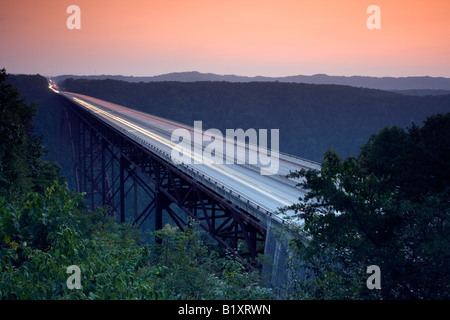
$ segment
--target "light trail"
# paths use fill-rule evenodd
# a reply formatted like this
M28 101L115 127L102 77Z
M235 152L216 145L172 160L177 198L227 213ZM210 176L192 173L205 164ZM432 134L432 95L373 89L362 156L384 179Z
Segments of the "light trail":
M217 171L239 183L260 193L278 202L283 206L287 206L293 204L293 199L289 199L280 194L278 190L265 185L266 188L262 188L259 182L249 177L241 175L237 172L224 165L209 163L203 161L203 157L194 151L190 151L186 153L178 149L181 152L192 160L195 160L216 171ZM150 138L164 145L172 150L178 146L177 144L141 127L101 109L76 97L72 97L73 100L79 104L97 114L103 115L105 117L117 122Z

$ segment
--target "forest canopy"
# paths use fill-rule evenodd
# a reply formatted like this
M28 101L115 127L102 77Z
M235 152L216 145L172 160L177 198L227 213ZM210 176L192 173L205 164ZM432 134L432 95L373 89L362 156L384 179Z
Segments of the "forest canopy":
M372 135L357 157L342 159L332 150L326 153L320 171L311 170L292 173L291 177L306 178L301 186L310 192L298 203L290 207L305 224L297 231L303 236L293 241L293 247L303 264L312 274L309 282L299 284L296 288L297 294L316 299L448 299L450 295L450 277L448 271L450 260L450 169L450 113L434 115L426 119L423 126L413 126L406 131L396 127L387 127ZM366 268L373 265L380 267L382 280L379 290L368 290L365 282L367 278Z
M321 171L304 171L291 174L306 179L302 187L310 192L292 207L306 223L298 232L301 237L292 241L292 262L299 263L310 271L309 282L300 282L294 279L283 287L283 294L290 299L449 299L448 244L450 136L450 95L415 97L382 91L339 86L269 83L181 82L136 83L108 80L67 80L61 85L64 89L89 95L189 124L201 119L207 128L280 128L282 151L322 162ZM70 168L69 158L61 138L60 100L47 89L46 78L39 76L7 76L4 70L0 74L0 229L0 299L280 299L278 288L263 287L259 273L250 272L231 256L223 255L205 235L191 228L182 232L169 225L151 235L162 239L161 244L142 243L142 232L131 225L119 223L105 216L102 207L93 212L87 208L82 194L76 194L67 187L56 163L45 160L49 156L64 168ZM366 266L379 265L382 273L382 290L369 291L366 285ZM83 277L81 290L69 290L66 284L67 266L79 264ZM50 152L47 156L43 141ZM35 133L47 135L43 139Z
M183 232L169 225L152 233L152 237L161 238L161 244L142 243L142 230L127 223L119 223L112 217L107 217L104 208L89 210L82 194L77 194L69 189L60 174L58 164L41 159L46 154L41 138L36 136L33 129L33 120L37 106L26 102L18 90L5 82L6 73L3 69L0 74L0 173L0 300L111 299L265 299L272 297L271 289L262 287L259 273L247 271L234 257L221 254L205 235L195 230L195 222ZM80 271L80 288L72 288L68 286L69 276L68 271L70 266L77 266ZM42 77L36 76L30 81L39 84ZM51 106L42 106L51 110Z

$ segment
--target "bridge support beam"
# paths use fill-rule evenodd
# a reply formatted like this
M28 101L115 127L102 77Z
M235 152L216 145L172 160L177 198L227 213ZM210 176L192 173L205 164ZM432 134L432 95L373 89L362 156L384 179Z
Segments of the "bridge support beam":
M72 153L77 191L86 193L86 198L93 209L106 205L108 215L115 216L118 221L134 223L139 226L150 224L154 230L162 229L164 218L171 218L172 222L182 230L189 224L190 219L197 221L198 225L206 231L222 246L242 259L249 266L259 253L264 253L266 236L266 227L254 216L233 204L218 193L199 182L189 172L171 163L170 156L159 151L131 133L100 120L96 115L67 99L65 103L65 116L70 125ZM147 218L154 214L153 222Z

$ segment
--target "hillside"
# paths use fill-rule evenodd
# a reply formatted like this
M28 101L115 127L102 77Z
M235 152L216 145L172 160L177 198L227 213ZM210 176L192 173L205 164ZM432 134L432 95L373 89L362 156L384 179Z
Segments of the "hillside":
M37 103L37 110L34 119L34 130L37 135L42 137L45 148L47 152L45 159L57 162L61 165L63 174L69 181L70 185L72 182L72 168L70 148L67 138L67 131L63 127L61 103L61 98L48 89L48 83L46 78L40 75L7 75L6 82L19 90L22 96L25 100L27 104L33 103Z
M101 208L94 212L87 210L81 195L77 195L62 185L50 184L59 177L40 161L31 161L42 155L40 143L31 137L33 107L27 107L9 87L2 86L2 125L2 174L12 172L34 183L27 185L8 173L9 183L0 183L0 193L6 193L9 198L0 197L0 246L3 265L0 274L0 299L195 299L273 300L282 297L289 299L448 299L449 278L447 273L448 247L449 176L447 166L450 154L449 135L450 114L423 118L430 114L449 111L450 95L416 97L382 91L332 85L307 85L303 84L204 82L190 83L170 82L134 84L115 80L66 80L65 88L139 108L188 123L193 119L200 119L217 128L255 127L280 128L282 147L288 152L319 154L331 145L342 154L361 140L364 145L356 158L340 161L331 150L321 159L325 164L320 172L308 171L293 173L293 177L306 177L305 188L313 200L292 205L307 222L299 234L312 240L307 244L294 238L288 270L309 268L314 281L299 283L297 277L275 288L264 288L259 271L247 272L239 262L226 255L204 234L195 231L195 224L181 233L169 225L148 235L163 239L162 243L142 243L142 232L127 224L117 224L113 218L104 218ZM55 132L48 146L65 164L69 163L68 143L61 120L61 98L48 90L45 77L37 76L8 76L8 82L22 88L27 99L38 103L38 114L33 122L38 132ZM383 272L383 290L370 291L367 273L361 266L377 267ZM81 290L72 290L65 266L78 267L83 273ZM394 124L404 126L423 121L423 126L404 130L395 127L381 130L367 141L363 137L376 132L374 128ZM28 139L17 129L26 123Z
M364 144L371 135L383 127L395 125L405 128L410 126L414 123L419 124L429 115L450 112L450 95L432 96L408 96L392 92L335 85L321 85L268 82L235 83L227 82L164 82L134 83L109 79L105 80L68 79L61 83L60 87L68 91L85 94L191 125L196 120L203 120L203 128L217 128L223 131L228 128L253 128L280 129L280 147L281 151L318 161L322 160L324 152L331 148L335 150L343 157L359 153L359 147Z
M322 160L324 152L331 148L335 150L343 157L359 153L359 147L364 144L371 135L386 126L397 125L403 128L410 127L412 123L420 124L428 115L450 112L450 95L428 96L409 96L391 92L345 86L266 82L233 83L229 82L164 82L134 83L109 79L105 80L69 79L60 84L67 90L83 93L191 125L194 120L202 120L204 128L216 128L223 130L230 128L255 128L280 129L280 147L281 151L318 161ZM37 114L35 118L35 129L38 134L44 136L44 142L49 152L47 159L58 161L62 165L64 174L70 179L71 167L67 138L61 135L61 111L58 97L48 89L46 79L38 75L8 75L7 82L18 88L27 99L27 103L38 102Z
M411 77L380 77L358 76L332 76L324 74L287 76L283 77L273 77L257 76L253 77L233 75L221 75L210 73L203 73L192 71L190 72L179 72L146 77L144 76L139 77L116 75L92 75L86 76L64 75L57 76L53 78L58 83L70 78L78 79L101 80L109 79L120 80L130 82L154 82L169 81L186 82L209 81L244 82L272 82L295 83L322 84L334 84L393 91L394 90L441 90L450 91L450 78L421 76ZM433 94L433 91L429 91L428 94Z

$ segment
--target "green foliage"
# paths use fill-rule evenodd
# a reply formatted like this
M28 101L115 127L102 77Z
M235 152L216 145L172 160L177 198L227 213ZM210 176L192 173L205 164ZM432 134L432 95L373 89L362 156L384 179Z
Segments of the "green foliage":
M141 232L131 225L116 222L113 217L105 217L106 211L102 209L92 212L87 209L82 195L73 193L60 181L58 164L41 160L45 153L41 140L33 134L33 120L36 110L35 105L27 105L20 95L19 91L4 83L6 74L3 69L0 75L0 276L0 299L204 299L264 298L270 296L270 290L260 288L258 273L245 271L242 264L230 257L224 258L203 243L204 234L197 232L193 223L183 232L169 226L153 233L162 244L152 245L141 244ZM9 80L20 85L31 82L27 91L34 97L41 97L42 93L39 88L45 85L45 79L39 76L33 78L16 76ZM69 277L67 267L77 265L81 272L81 289L68 289L66 281Z
M41 158L42 166L47 167L36 171L33 173L43 172L47 175L51 169L57 173L61 170L61 174L65 176L69 183L69 186L73 184L71 157L70 148L70 144L65 140L68 135L67 124L62 120L63 111L61 98L48 89L48 83L47 79L39 75L14 75L8 74L4 83L20 91L21 98L25 104L30 104L35 110L32 124L33 126L33 134L37 136L41 143L45 146L45 150L41 148L42 154ZM42 177L36 177L41 192L46 189L44 184L52 181L53 179L46 179ZM56 161L59 163L51 162L47 161Z
M0 298L5 299L100 299L157 298L158 294L147 281L139 279L135 272L144 255L144 250L131 240L134 233L129 226L123 226L105 231L105 222L101 217L103 212L92 213L84 209L84 202L81 195L74 194L64 186L54 185L46 190L45 195L30 192L22 206L6 204L4 197L0 199L0 252L1 262L0 285ZM78 265L81 269L83 289L70 291L66 285L67 274L66 270L69 265ZM110 233L119 231L119 235L127 239L127 245L120 239L114 239ZM107 220L106 224L112 224Z
M209 250L207 245L202 239L202 232L196 231L196 225L192 220L188 228L183 232L178 231L176 227L167 226L151 234L162 242L154 245L152 252L152 268L158 270L157 276L156 287L166 293L169 299L267 299L271 297L271 290L262 287L259 272L255 271L251 272L247 271L239 261L232 255L220 256L217 251Z
M0 299L204 299L253 299L270 297L270 290L261 287L257 273L248 273L239 262L230 257L222 258L215 252L208 252L207 246L201 241L201 233L194 230L194 226L182 232L168 225L153 234L162 240L162 244L152 245L141 245L139 231L129 224L116 222L113 218L104 218L104 211L91 212L85 209L85 205L82 195L72 193L66 186L54 185L43 194L29 193L22 205L12 205L7 203L4 198L0 198ZM68 290L66 282L69 276L66 272L69 265L78 265L81 270L81 290Z
M311 280L301 287L303 297L319 299L327 298L340 299L448 299L450 285L448 269L450 259L449 236L450 183L448 165L450 158L450 114L431 116L424 123L423 127L414 126L406 132L396 127L386 128L371 137L357 158L351 157L342 161L334 151L327 152L320 171L304 171L292 173L292 177L302 177L306 179L301 185L309 191L302 202L288 208L295 210L302 224L298 228L303 238L292 241L302 262L312 273ZM366 286L366 267L373 264L381 267L382 290L369 290Z
M18 90L5 83L6 75L5 69L0 71L0 196L6 197L9 202L21 201L25 194L31 191L43 192L48 184L55 179L59 179L59 166L55 164L44 161L40 158L45 154L41 139L35 136L33 130L33 118L36 112L36 104L27 105L24 99L21 98Z
M158 286L164 291L170 293L170 296L176 299L184 299L195 298L203 293L202 290L204 288L207 275L206 271L201 268L200 261L206 253L205 247L201 245L198 233L194 232L193 228L189 228L184 232L177 232L177 228L167 225L162 229L154 232L153 235L162 242L160 245L155 245L152 250L153 256L153 264L157 266L161 271L158 278L163 280L158 282Z
M421 128L414 126L407 131L397 127L386 128L369 138L358 156L342 160L339 155L354 154L372 133L387 125L407 126L411 120L419 121L436 112L448 112L449 96L431 97L408 97L387 92L338 86L266 83L146 83L132 84L116 81L66 80L65 89L90 95L190 124L195 120L203 120L205 127L225 128L281 128L282 151L317 160L331 144L336 151L327 152L320 172L302 171L291 176L307 178L302 187L310 190L304 203L292 206L304 223L298 230L303 237L292 241L293 257L288 261L293 265L299 258L311 273L310 282L293 281L290 297L316 299L449 299L448 261L449 153L449 115L429 117ZM223 257L209 246L193 225L182 232L170 226L151 234L162 240L151 246L140 244L140 233L130 225L117 223L111 218L105 218L102 210L93 213L86 210L80 195L75 195L59 184L50 185L57 167L42 161L43 147L32 133L33 106L28 106L15 90L3 83L4 70L0 77L1 92L0 159L0 252L1 266L0 298L5 299L250 299L271 298L272 292L261 286L258 273L245 270L241 263L230 256ZM368 290L366 268L373 264L379 265L382 273L382 290ZM82 290L68 290L66 268L73 264L81 266ZM10 77L11 81L24 84L27 78ZM31 90L29 97L42 97L42 92ZM42 76L32 80L45 87Z

